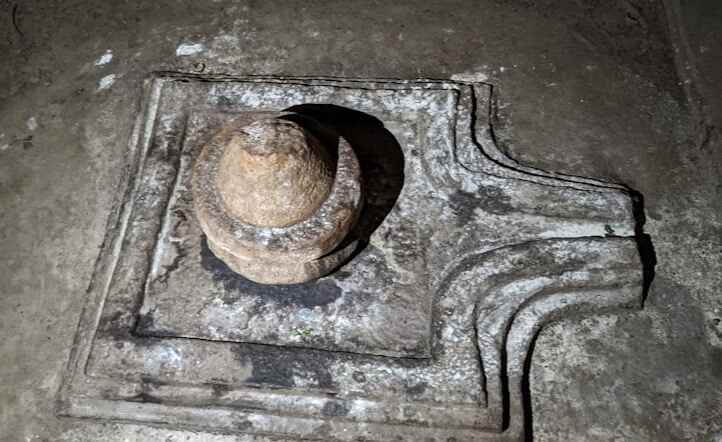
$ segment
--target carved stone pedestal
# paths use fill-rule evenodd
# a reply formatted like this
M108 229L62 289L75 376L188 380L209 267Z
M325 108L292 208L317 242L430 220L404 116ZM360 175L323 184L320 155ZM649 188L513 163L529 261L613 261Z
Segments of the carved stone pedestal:
M490 86L447 81L372 81L331 79L198 77L163 72L147 80L145 101L129 149L127 190L114 213L92 283L59 403L60 414L303 439L445 441L516 440L523 436L530 407L526 379L534 336L545 323L569 315L640 306L643 272L636 246L632 199L622 187L583 178L553 174L515 164L495 147L488 120ZM288 110L332 126L354 149L363 175L366 204L350 236L357 244L349 261L327 276L300 285L261 285L239 276L212 252L193 211L192 164L213 134L231 121L253 122Z

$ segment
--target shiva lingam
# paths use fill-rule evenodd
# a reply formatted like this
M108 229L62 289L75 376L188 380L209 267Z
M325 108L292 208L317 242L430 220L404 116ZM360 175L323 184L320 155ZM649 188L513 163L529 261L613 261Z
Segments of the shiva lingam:
M355 250L357 241L347 238L359 216L362 205L362 185L360 163L350 144L343 138L309 117L293 113L284 113L246 125L235 121L223 126L203 148L193 168L192 190L195 211L211 251L234 271L255 282L267 284L288 284L304 282L324 276L342 264Z

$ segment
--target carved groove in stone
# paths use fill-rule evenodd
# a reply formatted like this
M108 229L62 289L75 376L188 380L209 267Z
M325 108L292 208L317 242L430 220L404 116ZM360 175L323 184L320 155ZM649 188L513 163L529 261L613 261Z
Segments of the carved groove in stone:
M640 304L642 273L628 271L638 260L636 245L632 240L616 239L560 239L532 242L481 253L473 253L463 256L455 263L439 289L443 293L439 304L441 309L450 308L449 302L455 302L454 309L473 304L473 316L483 375L481 379L487 394L486 406L495 412L501 425L503 416L511 418L503 428L512 427L511 432L523 432L523 412L522 381L524 365L531 356L528 352L530 342L543 325L563 313L589 314L611 308L638 308ZM455 284L469 284L468 280L475 283L458 290L468 294L468 298L447 299L444 295Z

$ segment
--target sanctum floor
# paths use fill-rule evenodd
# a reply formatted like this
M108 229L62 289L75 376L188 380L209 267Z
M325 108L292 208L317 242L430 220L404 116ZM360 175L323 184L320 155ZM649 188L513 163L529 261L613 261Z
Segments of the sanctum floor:
M565 319L546 327L536 339L529 375L534 440L722 440L722 207L722 88L722 3L711 1L592 0L372 1L174 1L136 2L0 0L0 348L0 441L265 441L265 436L223 435L179 428L56 417L56 402L92 274L128 162L127 147L145 79L153 71L177 71L210 74L408 79L424 78L488 83L493 86L493 128L498 148L524 165L623 184L644 196L645 232L650 236L656 259L655 274L641 310Z

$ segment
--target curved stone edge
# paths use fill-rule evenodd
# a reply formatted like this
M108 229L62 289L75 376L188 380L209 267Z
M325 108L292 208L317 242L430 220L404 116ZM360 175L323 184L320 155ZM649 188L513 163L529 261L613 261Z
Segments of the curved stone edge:
M324 276L340 266L351 256L358 246L358 241L356 240L326 255L310 261L290 261L286 262L272 259L249 259L237 256L218 245L208 236L208 244L211 251L234 271L253 281L263 284L293 284L307 282Z
M451 289L457 281L473 285L477 293L474 310L475 330L483 374L481 380L487 394L487 408L500 424L499 431L511 440L522 440L531 429L530 399L528 389L528 374L534 340L539 331L549 322L563 318L602 313L613 310L641 308L643 295L643 272L634 238L577 238L544 240L496 249L490 252L470 253L458 259L451 267L441 284L441 289ZM541 258L553 261L525 274L523 269L534 266Z
M540 331L548 324L571 317L579 317L615 313L622 309L641 309L641 284L631 284L626 286L614 288L563 293L558 294L554 299L539 300L524 308L514 320L514 324L507 337L507 346L518 349L516 356L508 359L507 376L510 388L509 395L509 415L515 417L510 420L508 431L512 434L518 434L521 439L530 439L533 432L531 397L529 386L530 366L533 355L533 344Z
M482 83L463 83L470 87L475 101L475 118L472 129L475 135L475 140L487 160L513 171L527 175L548 184L565 182L570 186L579 188L580 190L603 189L627 191L627 187L619 183L609 182L598 179L550 171L535 167L525 165L510 157L497 147L493 121L495 116L492 104L494 93L494 85Z
M641 195L624 186L591 179L562 175L520 165L503 154L496 145L493 135L491 102L492 86L480 83L456 83L457 97L457 107L468 111L458 113L455 125L456 141L453 156L457 167L447 169L447 177L471 195L484 194L486 186L500 189L515 213L532 224L543 225L546 232L539 237L637 236L640 232L643 223Z
M169 71L159 71L152 74L152 78L161 80L188 79L215 82L231 82L235 81L283 83L294 81L300 84L357 87L362 85L367 87L426 88L453 89L459 90L473 102L474 118L467 126L473 132L480 155L474 157L491 166L498 172L506 168L504 175L509 178L521 178L542 184L576 188L580 190L612 191L624 191L628 188L621 184L585 177L554 172L523 165L507 155L496 146L491 122L493 115L491 107L494 86L489 83L433 78L402 79L394 78L372 78L368 79L327 76L312 77L304 76L245 75L241 76L226 74L200 74L191 72ZM462 165L473 170L481 170L465 160L463 156L457 156Z

